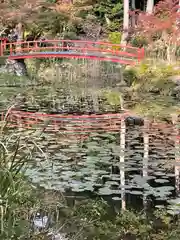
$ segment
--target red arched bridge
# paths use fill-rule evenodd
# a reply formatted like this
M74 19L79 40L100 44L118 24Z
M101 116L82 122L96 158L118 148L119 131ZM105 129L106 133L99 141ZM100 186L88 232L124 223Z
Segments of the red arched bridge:
M105 42L97 42L77 40L43 40L33 41L15 42L9 43L4 39L0 39L0 56L4 56L10 59L16 59L39 58L70 58L89 59L93 59L103 61L117 62L117 63L129 65L133 65L141 61L144 57L144 49L130 46L123 46L120 44L113 44Z

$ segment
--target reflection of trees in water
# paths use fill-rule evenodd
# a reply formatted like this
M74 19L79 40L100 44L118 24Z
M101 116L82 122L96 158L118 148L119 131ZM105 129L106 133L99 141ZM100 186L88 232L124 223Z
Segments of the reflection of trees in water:
M53 142L44 148L48 153L48 146L50 147L55 173L54 172L55 178L51 180L61 188L63 188L60 183L61 181L57 183L58 176L64 177L63 182L68 187L75 187L75 191L94 191L99 194L106 195L113 197L123 197L124 201L123 204L124 208L130 204L133 205L136 200L142 206L143 200L146 207L149 203L149 199L163 202L167 199L172 196L173 185L171 180L174 164L174 139L171 138L173 128L172 124L167 125L166 129L155 123L150 122L144 127L142 118L136 118L134 122L133 118L129 118L130 122L126 119L126 131L124 137L122 132L114 134L108 133L95 133L89 134L89 138L82 143L69 143L68 149L65 142L68 137L63 135L63 139L61 143L54 139L58 135L62 138L61 133L54 134L54 138L47 133L48 140ZM125 141L125 150L121 149L124 139ZM53 148L57 148L56 152L52 152ZM61 169L57 176L57 171L59 167ZM45 174L40 172L36 174L38 179L38 174ZM52 169L48 169L49 175ZM120 157L124 154L124 159ZM124 168L122 166L124 160Z
M131 184L133 183L136 190L141 191L144 187L144 203L147 204L146 199L148 195L152 197L150 198L155 200L155 199L164 203L164 201L174 194L173 187L175 187L177 191L179 187L179 172L175 166L176 182L175 186L173 183L173 171L175 163L177 156L176 149L177 151L177 143L174 139L174 134L173 127L172 123L165 126L161 126L161 124L154 123L150 123L148 128L146 125L146 130L143 137L143 129L138 126L132 126L127 130L126 135L126 175L130 180ZM175 134L177 135L177 130Z
M120 77L120 69L118 64L107 62L92 60L94 61L83 59L85 60L75 60L73 63L73 60L72 60L68 62L64 62L61 64L57 64L56 68L57 74L52 82L61 82L70 88L90 88L95 87L95 88L100 90L100 89L108 87L112 87L116 85L116 83L120 82L119 75Z

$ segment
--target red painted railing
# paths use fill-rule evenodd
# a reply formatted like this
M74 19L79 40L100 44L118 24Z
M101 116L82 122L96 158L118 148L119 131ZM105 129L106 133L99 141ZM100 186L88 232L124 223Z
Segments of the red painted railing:
M134 64L140 61L144 58L144 48L138 48L130 46L123 46L120 44L114 44L103 42L98 42L75 40L39 40L37 41L29 41L9 43L1 43L1 49L3 49L0 56L5 55L11 59L26 58L33 58L31 57L38 58L56 57L77 58L86 58L109 61L122 63L127 64Z
M5 52L6 44L8 40L7 38L0 38L0 56L3 55L4 50Z

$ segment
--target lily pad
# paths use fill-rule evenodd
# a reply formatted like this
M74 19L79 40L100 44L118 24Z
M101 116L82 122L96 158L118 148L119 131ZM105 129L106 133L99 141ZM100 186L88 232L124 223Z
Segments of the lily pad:
M155 182L160 183L168 183L170 181L166 179L155 179Z
M120 201L123 200L119 197L113 197L112 199L115 201Z
M144 194L140 191L130 191L130 194L135 195L142 195Z
M107 187L102 187L104 188L100 188L98 193L101 195L112 195L112 193L111 189L110 189Z

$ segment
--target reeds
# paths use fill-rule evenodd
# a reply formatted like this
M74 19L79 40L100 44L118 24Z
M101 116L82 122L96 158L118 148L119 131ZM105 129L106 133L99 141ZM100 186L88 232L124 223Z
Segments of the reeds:
M12 132L6 127L8 122L4 121L1 128L0 137L0 239L6 240L15 239L28 239L24 237L27 237L30 232L30 218L32 214L32 210L36 202L35 195L33 195L33 189L31 184L26 180L24 176L24 172L26 168L26 163L32 159L32 155L36 147L35 145L32 149L29 149L26 143L26 139L21 140L21 133L17 132Z

